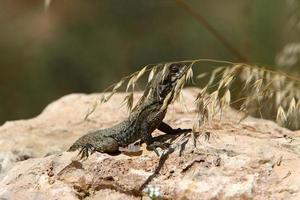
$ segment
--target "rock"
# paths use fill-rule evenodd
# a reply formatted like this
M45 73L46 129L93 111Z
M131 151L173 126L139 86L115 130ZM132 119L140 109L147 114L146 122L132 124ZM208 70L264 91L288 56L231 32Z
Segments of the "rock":
M174 151L159 158L155 153L147 151L144 145L142 155L138 156L119 155L113 156L96 152L85 161L77 161L77 152L64 152L77 138L91 130L108 127L124 119L128 114L125 108L119 108L125 95L121 93L115 95L109 102L100 106L90 117L88 121L83 120L85 115L100 95L96 94L91 95L77 94L68 95L49 105L40 115L33 119L5 123L0 129L0 160L1 166L0 199L128 199L149 199L156 197L167 199L300 199L300 131L293 132L281 127L270 121L249 117L240 123L237 123L241 116L236 111L229 109L224 112L222 120L216 119L203 127L204 133L197 136L195 149L191 135L177 137L173 142ZM190 128L196 116L192 105L198 91L194 88L184 89L185 104L190 109L187 113L179 102L171 106L165 120L174 127ZM155 131L154 135L159 135L159 131Z

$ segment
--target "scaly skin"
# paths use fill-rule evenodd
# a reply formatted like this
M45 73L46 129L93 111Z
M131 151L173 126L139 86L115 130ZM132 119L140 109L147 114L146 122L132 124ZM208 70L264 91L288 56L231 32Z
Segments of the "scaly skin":
M173 98L174 94L174 89L178 81L187 71L187 66L180 64L173 64L168 67L165 75L163 76L161 71L157 74L147 86L143 95L126 120L110 128L91 132L81 137L70 147L68 151L73 151L80 149L81 158L89 156L89 152L92 153L95 151L113 154L118 152L120 147L125 147L140 139L148 144L149 149L155 149L156 146L160 146L161 144L154 142L151 134L156 128L168 134L192 131L189 129L173 129L162 121L164 119L167 109Z

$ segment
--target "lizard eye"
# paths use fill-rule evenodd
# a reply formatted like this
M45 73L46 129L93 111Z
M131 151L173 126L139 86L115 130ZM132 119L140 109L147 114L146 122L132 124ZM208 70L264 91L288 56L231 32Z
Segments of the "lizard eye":
M179 70L179 65L175 64L172 64L170 67L170 71L173 73L177 73Z

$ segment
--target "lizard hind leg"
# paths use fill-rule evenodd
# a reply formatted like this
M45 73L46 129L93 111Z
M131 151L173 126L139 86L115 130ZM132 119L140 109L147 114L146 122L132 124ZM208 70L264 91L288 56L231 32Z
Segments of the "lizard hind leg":
M81 159L85 157L87 158L90 154L91 155L97 151L103 153L107 153L111 155L117 155L119 152L119 146L118 142L114 139L110 137L105 137L98 141L91 143L93 144L88 143L82 147L82 148L79 153L80 155L81 153Z
M86 160L89 156L90 155L94 153L95 151L95 149L93 145L88 143L83 146L81 148L77 156L81 155L80 158L81 161L84 157Z
M79 157L80 155L80 159L81 161L84 157L86 159L96 151L103 153L107 153L113 155L117 154L118 152L119 146L116 140L110 137L105 137L105 139L98 141L94 141L90 143L87 143L83 145L81 145L80 150L78 154Z
M119 145L117 141L114 138L110 137L104 137L102 140L94 143L95 151L107 153L113 155L114 155L119 152Z

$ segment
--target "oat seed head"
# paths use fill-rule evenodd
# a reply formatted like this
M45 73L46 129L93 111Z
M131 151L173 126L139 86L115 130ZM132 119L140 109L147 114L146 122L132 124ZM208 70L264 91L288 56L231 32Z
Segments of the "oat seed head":
M182 106L186 107L183 103L182 89L186 84L191 82L194 86L200 88L197 96L195 99L195 103L197 110L196 124L193 128L201 126L215 117L219 114L224 113L230 105L244 114L241 121L249 115L271 119L283 126L293 129L300 129L300 78L283 73L254 65L243 63L236 63L207 59L197 59L195 60L176 61L166 63L150 64L145 66L141 70L123 78L118 82L108 87L99 102L91 108L85 118L94 112L98 104L105 103L117 92L124 88L128 94L124 99L124 105L125 103L130 111L133 107L134 91L136 91L136 86L141 78L147 75L144 79L151 82L156 75L160 72L163 78L167 75L168 68L171 64L180 63L186 64L189 68L182 77L178 80L174 89L174 96L168 94L163 104L163 108L167 106L169 101L173 102L177 99L181 102ZM195 74L199 63L207 62L221 65L213 70L205 69L205 73ZM194 75L196 83L193 80Z

